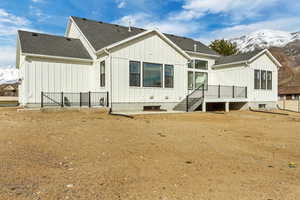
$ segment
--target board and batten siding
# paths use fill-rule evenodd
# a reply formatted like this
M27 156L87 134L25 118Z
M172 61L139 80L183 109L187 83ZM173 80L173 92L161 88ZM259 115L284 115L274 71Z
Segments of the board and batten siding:
M239 66L235 66L218 69L214 69L211 74L212 79L211 81L212 85L216 85L233 86L239 86L244 87L249 86L250 82L250 78L249 76L250 68L245 65L237 65Z
M265 54L264 54L258 58L251 63L250 66L250 75L251 84L249 87L249 101L259 101L257 102L266 101L272 101L276 102L278 99L278 69L275 63ZM255 69L260 70L272 71L272 90L264 89L257 89L259 90L254 89L254 71Z
M24 84L24 98L27 104L36 104L41 102L41 92L89 92L91 83L90 78L90 72L92 65L85 64L81 63L58 61L45 59L31 58L26 60L24 67L24 79L22 84Z
M185 98L187 91L187 64L188 60L184 57L160 37L156 34L149 34L137 39L119 47L113 50L110 56L112 68L112 98L114 103L151 102L178 102ZM129 87L129 60L162 64L169 64L174 66L174 88L158 88L136 87ZM141 68L142 70L142 63Z

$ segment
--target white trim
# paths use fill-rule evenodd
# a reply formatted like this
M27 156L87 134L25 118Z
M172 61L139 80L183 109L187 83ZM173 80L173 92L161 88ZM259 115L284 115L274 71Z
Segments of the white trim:
M213 65L212 68L212 69L217 68L223 67L231 65L245 64L247 65L251 63L261 56L261 55L266 54L267 54L268 57L279 67L281 67L282 66L276 58L271 54L269 50L266 49L261 51L260 52L248 60L241 61L229 63L217 65Z
M221 55L217 55L207 54L198 52L188 51L184 51L189 54L190 52L190 54L194 54L202 56L210 57L217 58L221 57Z
M21 53L21 55L32 57L45 58L55 59L70 60L82 62L86 62L93 63L93 60L91 59L85 59L77 58L69 57L55 56L45 55L37 54L25 53Z
M80 33L86 41L87 43L91 48L94 54L95 52L96 54L96 51L89 41L82 32L81 30L73 19L72 16L68 18L74 23L74 24Z
M262 55L266 53L270 58L278 67L282 67L282 66L276 58L272 55L268 49L265 49L250 59L248 62L251 63L255 60Z
M185 57L188 59L191 59L191 57L184 51L169 39L163 34L159 31L155 29L150 29L152 30L148 30L141 33L128 38L117 42L110 45L101 49L96 52L97 55L102 52L106 50L109 50L113 48L128 42L135 39L143 36L153 32L157 34L169 44Z
M214 65L213 64L212 69L224 67L232 65L247 64L248 64L248 61L237 61L239 62L225 63L227 64Z

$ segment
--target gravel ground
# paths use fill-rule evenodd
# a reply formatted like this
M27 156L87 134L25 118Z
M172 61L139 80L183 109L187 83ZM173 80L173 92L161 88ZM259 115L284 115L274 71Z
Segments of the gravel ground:
M197 200L201 199L244 200L260 199L265 200L295 200L300 198L300 114L292 113L288 116L266 114L243 111L237 111L224 114L216 113L202 113L151 115L139 115L133 119L117 116L111 116L102 111L90 111L86 110L76 111L44 112L17 112L15 108L0 108L0 200L29 200L98 199L171 200Z

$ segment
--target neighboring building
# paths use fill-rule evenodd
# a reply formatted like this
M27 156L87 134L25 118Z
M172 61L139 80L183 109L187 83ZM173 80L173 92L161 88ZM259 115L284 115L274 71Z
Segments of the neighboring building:
M18 84L3 84L1 85L0 86L0 96L3 96L14 97L18 96Z
M300 99L300 86L288 86L284 87L281 87L279 90L279 99L293 100L297 100Z
M257 107L276 108L278 92L278 69L281 65L271 54L268 50L259 51L227 57L222 57L200 42L188 38L162 33L157 30L148 30L132 27L127 27L75 17L70 17L65 37L23 31L19 31L17 46L17 66L20 70L21 79L19 100L22 106L41 106L42 92L59 94L47 98L58 104L64 105L65 100L72 103L71 96L64 96L69 93L80 93L80 105L82 105L82 100L87 98L87 91L107 93L105 100L109 102L108 106L114 111L129 110L139 110L155 108L170 110L187 110L192 111L201 107L204 112L208 103L225 103L227 108L240 108Z

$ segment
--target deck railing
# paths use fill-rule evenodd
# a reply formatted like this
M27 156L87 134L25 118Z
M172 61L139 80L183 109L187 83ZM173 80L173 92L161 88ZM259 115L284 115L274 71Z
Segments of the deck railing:
M108 107L109 105L109 93L107 92L81 92L77 93L63 92L41 92L41 107L84 107L82 106L91 107Z
M186 110L188 113L192 99L193 99L193 102L197 102L194 99L198 99L198 101L206 99L225 99L223 100L230 99L247 99L248 94L247 87L235 86L214 85L208 85L204 86L204 85L196 89L186 96Z

